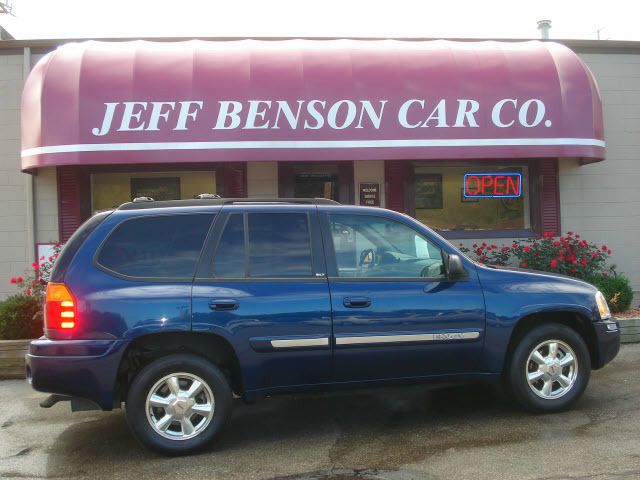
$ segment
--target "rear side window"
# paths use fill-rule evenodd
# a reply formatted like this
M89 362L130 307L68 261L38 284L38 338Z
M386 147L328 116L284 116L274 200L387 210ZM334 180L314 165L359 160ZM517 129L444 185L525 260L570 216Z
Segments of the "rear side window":
M312 270L310 236L307 215L300 213L294 213L272 214L248 214L249 272L250 277L271 277L282 278L311 276Z
M242 214L234 214L229 217L215 253L214 260L214 276L221 278L240 278L245 276L245 252L244 223Z
M55 263L49 279L52 283L62 283L64 280L64 276L73 258L80 247L88 237L109 214L113 213L109 211L96 214L79 227L69 239L62 249L58 258Z
M231 215L221 236L214 258L214 276L220 278L242 278L247 276L254 278L299 278L312 276L312 260L309 225L307 213L250 213L246 215L247 235L245 235L245 216L240 214Z
M184 215L145 216L125 221L116 227L106 240L97 257L97 262L102 266L119 274L134 277L159 278L183 278L192 277L206 236L214 215L194 214Z

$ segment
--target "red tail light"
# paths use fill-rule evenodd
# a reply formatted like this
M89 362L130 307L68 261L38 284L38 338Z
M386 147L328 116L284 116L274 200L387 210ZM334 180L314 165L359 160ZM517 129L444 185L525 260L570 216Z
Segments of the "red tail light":
M50 283L47 285L46 296L45 321L45 330L58 330L70 332L74 330L77 326L77 312L75 299L69 290L64 284L56 283Z

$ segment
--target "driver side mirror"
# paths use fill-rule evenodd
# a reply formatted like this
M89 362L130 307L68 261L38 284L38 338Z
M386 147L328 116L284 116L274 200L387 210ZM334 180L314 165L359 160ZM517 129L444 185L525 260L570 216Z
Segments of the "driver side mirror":
M447 261L447 273L449 280L458 280L463 279L467 277L467 272L465 268L459 255L453 254L449 254Z

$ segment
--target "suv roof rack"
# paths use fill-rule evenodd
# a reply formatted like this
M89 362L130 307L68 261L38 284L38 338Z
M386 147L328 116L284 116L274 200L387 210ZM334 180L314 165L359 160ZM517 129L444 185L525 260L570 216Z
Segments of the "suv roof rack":
M158 208L201 206L217 206L237 204L297 204L320 205L340 205L340 203L333 200L322 198L212 198L208 196L194 199L156 201L152 199L146 200L142 200L135 199L134 201L125 203L118 207L118 210L130 210Z

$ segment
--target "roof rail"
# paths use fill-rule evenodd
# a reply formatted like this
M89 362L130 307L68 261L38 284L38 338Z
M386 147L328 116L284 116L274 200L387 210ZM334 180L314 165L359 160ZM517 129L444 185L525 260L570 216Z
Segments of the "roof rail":
M224 199L223 197L223 204L269 203L285 203L302 204L325 205L340 205L339 202L330 199L322 198L246 198Z
M196 199L156 201L154 200L139 200L122 204L117 210L131 210L157 208L183 207L196 206L217 206L237 204L297 204L320 205L341 205L333 200L322 198L198 198Z

